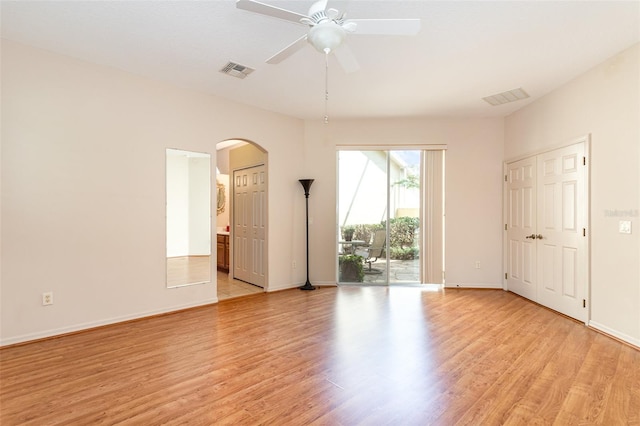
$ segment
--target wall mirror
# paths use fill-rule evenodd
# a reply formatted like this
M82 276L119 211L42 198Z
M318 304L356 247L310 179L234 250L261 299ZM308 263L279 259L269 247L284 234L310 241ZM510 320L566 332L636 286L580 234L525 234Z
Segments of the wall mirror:
M173 149L166 149L166 265L167 287L176 287L211 282L211 191L210 154Z

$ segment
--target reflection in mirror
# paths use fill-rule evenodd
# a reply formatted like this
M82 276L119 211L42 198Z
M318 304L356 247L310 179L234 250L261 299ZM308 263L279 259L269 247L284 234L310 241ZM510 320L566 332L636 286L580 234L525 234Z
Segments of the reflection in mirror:
M211 195L210 154L171 149L166 149L166 245L167 267L167 287L175 287L210 282L211 266Z
M225 185L222 183L218 182L216 183L217 189L217 215L218 215L222 214L225 210L226 200L225 189Z

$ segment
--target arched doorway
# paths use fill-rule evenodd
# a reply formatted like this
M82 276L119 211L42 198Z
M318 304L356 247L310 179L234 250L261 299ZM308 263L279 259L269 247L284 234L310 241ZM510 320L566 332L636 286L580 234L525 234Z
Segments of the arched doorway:
M227 275L219 282L218 300L243 294L236 294L268 290L268 211L267 207L268 195L268 176L267 151L257 144L246 140L234 139L223 141L217 144L216 177L218 192L223 199L218 205L216 222L218 234L217 251L218 267ZM227 267L220 268L221 263ZM226 285L228 294L224 293ZM246 287L245 283L254 287Z

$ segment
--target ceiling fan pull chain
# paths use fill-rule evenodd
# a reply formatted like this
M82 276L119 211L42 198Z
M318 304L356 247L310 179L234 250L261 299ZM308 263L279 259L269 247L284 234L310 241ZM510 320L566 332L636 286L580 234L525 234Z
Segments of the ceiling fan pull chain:
M329 53L330 53L329 49L325 49L325 105L324 124L328 124L329 120L328 113L328 104L329 94L328 83Z

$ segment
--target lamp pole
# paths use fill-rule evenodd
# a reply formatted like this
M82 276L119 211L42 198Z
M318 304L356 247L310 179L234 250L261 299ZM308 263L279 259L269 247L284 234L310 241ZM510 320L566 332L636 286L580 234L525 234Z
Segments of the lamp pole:
M317 288L311 284L309 278L309 200L309 190L315 179L300 179L299 181L303 187L305 192L306 208L306 267L306 282L303 286L299 287L302 290L314 290Z

